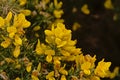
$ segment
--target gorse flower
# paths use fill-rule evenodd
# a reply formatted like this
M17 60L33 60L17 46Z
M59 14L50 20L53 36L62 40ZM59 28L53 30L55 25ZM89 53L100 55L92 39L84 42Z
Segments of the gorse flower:
M97 58L96 60L96 55L92 56L88 55L84 55L80 48L76 47L77 40L72 40L72 32L71 30L66 28L65 24L63 24L64 20L65 19L61 19L64 12L61 8L63 4L62 1L54 0L53 1L49 0L34 0L36 1L28 0L1 0L0 3L0 80L100 80L100 78L103 78L108 77L112 79L117 75L119 74L119 67L116 67L112 73L109 69L111 62L105 62L104 59L99 62L98 61L98 65L95 65ZM90 11L87 4L86 4L82 6L81 11L86 15L90 14ZM80 26L78 23L75 23L73 27L73 31L77 30Z
M103 60L99 62L94 72L94 73L100 77L104 78L105 77L107 76L107 71L109 71L109 68L111 64L111 62L104 62L104 59L101 59Z
M0 27L1 29L3 25L4 27L5 22L3 18L1 16L0 18Z
M38 55L43 54L43 50L41 44L40 45L40 40L38 38L38 44L37 42L36 49L35 50Z
M62 14L63 14L63 10L54 10L54 16L57 18L61 18Z
M21 6L25 5L27 2L27 0L19 0Z
M111 0L105 0L104 5L105 8L108 9L113 9L114 8Z
M54 71L53 71L49 72L49 73L46 77L46 79L51 80L55 80L54 75Z
M51 62L52 60L52 56L55 55L55 51L53 50L46 50L45 53L47 56L46 55L46 60L47 62Z
M11 43L11 39L9 38L5 38L5 42L4 40L1 44L2 47L7 48Z
M16 59L20 54L20 46L16 46L13 52L13 55Z
M89 5L85 4L81 7L81 10L84 14L89 15L90 13L90 9L89 11L88 6Z

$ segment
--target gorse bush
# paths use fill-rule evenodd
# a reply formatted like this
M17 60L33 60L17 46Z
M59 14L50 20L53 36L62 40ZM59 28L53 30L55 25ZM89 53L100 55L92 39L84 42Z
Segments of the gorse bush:
M99 80L102 78L114 78L118 73L119 68L117 66L112 73L109 69L110 65L111 67L111 62L105 62L105 61L104 57L98 64L95 64L96 59L96 55L92 56L88 55L84 55L81 50L81 48L76 48L76 46L77 40L71 40L72 36L71 31L65 27L64 20L60 18L64 12L61 8L63 3L56 0L53 1L47 0L0 0L0 80ZM87 13L89 12L84 12Z

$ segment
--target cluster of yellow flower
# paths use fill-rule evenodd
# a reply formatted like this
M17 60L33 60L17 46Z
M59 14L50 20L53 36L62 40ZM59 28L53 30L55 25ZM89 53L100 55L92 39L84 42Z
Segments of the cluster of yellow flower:
M20 46L22 45L22 41L21 37L24 35L25 31L22 29L29 27L31 23L25 19L25 15L21 13L17 15L14 15L14 19L11 17L13 17L11 12L10 11L4 20L1 16L0 19L0 27L2 31L5 31L3 32L7 34L3 35L0 36L2 37L4 41L1 42L1 46L5 48L10 47L8 46L12 45L12 42L14 44L15 48L13 52L14 57L18 58L17 57L19 56L20 52ZM11 22L11 21L13 21L12 25Z
M60 23L56 24L58 25L52 25L52 29L50 30L45 30L46 38L46 42L48 46L46 46L42 44L41 45L39 39L35 50L36 52L36 54L41 55L43 54L46 55L46 61L49 63L53 63L53 71L50 71L46 77L46 79L53 80L55 80L57 78L61 80L65 80L69 79L68 76L72 78L70 79L76 80L80 79L91 80L100 80L100 78L110 77L111 78L115 77L116 74L118 74L118 68L119 70L118 66L112 74L109 70L111 63L112 62L104 62L104 59L103 59L99 62L97 66L95 66L96 56L91 57L90 55L86 55L84 56L80 48L75 48L76 40L71 40L71 30L68 30L66 29L64 24ZM71 62L71 64L67 64L67 62ZM66 66L68 67L69 65L69 69L66 68ZM64 65L63 66L63 67L60 66ZM73 70L72 72L70 71Z
M27 36L25 33L29 27L31 27L32 26L34 21L33 22L28 21L25 16L29 16L32 11L28 10L23 10L18 14L14 14L14 13L10 11L5 18L2 16L0 16L0 66L0 79L5 80L46 80L44 79L51 80L99 80L106 77L114 78L118 73L119 68L117 66L113 72L112 73L109 69L111 62L104 62L103 58L100 62L99 61L97 66L95 65L96 57L97 56L83 55L81 48L76 48L75 44L77 43L77 40L72 40L71 30L66 29L65 25L60 20L62 13L63 15L63 10L59 8L63 7L62 6L62 2L57 3L59 2L56 0L54 0L54 5L55 9L53 10L53 14L57 21L56 23L56 21L46 26L50 26L51 29L45 29L43 34L38 34L41 35L45 35L45 40L41 40L41 37L36 39L32 39L35 41L33 42L32 42L28 39L27 38L28 34ZM43 3L46 4L50 2L50 0L40 0L42 7L44 7ZM19 0L19 5L25 5L27 2L27 0ZM37 31L41 28L38 26L34 26L35 27L31 30ZM10 0L13 1L17 1L15 0ZM37 7L41 7L39 6L37 5Z

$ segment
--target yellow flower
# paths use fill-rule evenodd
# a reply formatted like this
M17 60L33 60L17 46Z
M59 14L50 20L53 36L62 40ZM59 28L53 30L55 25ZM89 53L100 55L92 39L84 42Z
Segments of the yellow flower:
M31 11L27 9L19 11L24 14L26 16L27 16L31 15Z
M15 69L20 69L21 67L21 65L20 64L16 64Z
M46 57L46 61L50 63L52 60L52 56L51 55L47 55Z
M8 63L13 63L15 61L13 59L9 58L5 58L5 61Z
M86 55L84 56L85 60L86 61L87 61L91 63L91 68L95 67L96 56L95 54L92 58L90 55Z
M63 23L64 21L64 19L58 19L60 18L56 19L53 23L54 25L55 23L55 25L59 23Z
M75 22L72 27L73 32L74 31L78 30L81 26L78 22Z
M30 22L26 20L25 15L22 13L19 14L14 16L14 22L13 26L18 27L27 28L32 24Z
M35 51L37 52L35 53L39 55L43 54L43 50L40 43L40 40L38 38L38 43L37 43Z
M39 80L38 75L39 75L39 71L38 70L34 70L33 69L32 74L31 76L32 80Z
M11 39L9 38L5 38L5 42L4 40L1 44L2 47L7 48L11 43Z
M90 73L91 63L89 62L83 62L85 63L81 64L81 68L85 74L90 75L91 71Z
M61 8L63 3L60 1L59 4L57 0L54 0L54 5L56 9L60 9Z
M29 72L31 71L32 66L32 62L29 62L26 67L26 71Z
M63 49L69 52L71 53L69 54L77 55L81 53L81 48L76 48L74 45L72 46L66 44L66 46L63 46Z
M40 71L41 69L41 63L39 63L37 67L37 71Z
M47 4L51 1L49 0L41 0L45 2L45 4Z
M52 25L52 29L51 30L45 30L45 34L46 34L46 41L47 43L51 43L54 44L56 42L56 43L58 47L61 47L65 45L67 40L67 41L71 39L71 30L68 30L65 28L65 25L63 23L57 23L57 25L56 26L55 25ZM57 26L57 27L56 26ZM56 27L56 28L55 27Z
M45 30L45 34L48 35L46 37L46 41L47 43L51 43L54 44L55 43L55 39L54 32L53 30L49 31L51 30Z
M71 30L68 30L66 29L64 24L62 23L58 23L57 26L54 31L55 37L59 38L65 41L66 40L67 41L71 39Z
M49 30L45 30L45 34L48 36L54 36L54 32Z
M5 20L1 17L0 18L0 28L3 28L4 24L5 24Z
M27 0L19 0L21 6L24 6L26 4Z
M53 50L46 50L45 53L47 56L46 55L46 60L47 62L51 62L52 60L52 55L55 55L55 51Z
M90 14L90 10L88 9L88 5L86 4L84 4L81 9L82 12L87 15Z
M6 17L5 20L6 23L9 23L11 21L12 17L12 12L9 12Z
M59 72L64 75L68 75L68 74L67 70L64 69L66 65L65 63L64 66L59 69Z
M16 59L20 54L20 46L16 46L13 52L13 55Z
M18 76L15 80L21 80Z
M32 80L39 80L39 78L33 75L31 75Z
M67 43L67 41L62 41L61 39L57 38L55 39L55 43L56 43L58 48L65 46Z
M17 31L16 27L14 26L9 26L11 27L7 27L7 32L9 33L9 37L12 38L13 38L15 34Z
M41 27L40 26L36 26L32 29L35 31L41 30L40 29Z
M55 80L54 75L54 71L51 71L51 73L50 71L46 77L46 79L51 80Z
M62 14L64 13L63 10L54 10L54 12L53 13L56 18L61 18Z
M71 54L67 51L63 50L61 50L61 53L62 55L67 57L67 59L70 55Z
M113 9L114 8L111 0L106 0L104 4L104 7L107 9Z
M18 45L22 45L22 40L19 35L15 35L15 43L13 44Z
M60 80L66 80L66 79L65 75L62 75Z
M75 55L71 55L69 56L62 56L61 58L66 61L75 61L76 56Z
M75 58L76 66L78 69L79 67L79 66L85 62L84 55L82 54L78 55L77 54Z
M91 75L90 80L99 80L101 79L97 76L92 76Z
M55 70L60 69L61 64L60 59L61 61L61 57L54 57L53 60L54 60L53 65L54 63L54 68Z
M111 62L104 62L104 59L101 59L103 60L99 62L95 70L94 71L95 75L96 75L103 78L107 76L107 72L109 71L109 68L111 64Z
M116 68L112 71L114 72L110 72L109 70L108 74L108 78L109 77L112 79L116 77L119 73L119 67L114 67Z

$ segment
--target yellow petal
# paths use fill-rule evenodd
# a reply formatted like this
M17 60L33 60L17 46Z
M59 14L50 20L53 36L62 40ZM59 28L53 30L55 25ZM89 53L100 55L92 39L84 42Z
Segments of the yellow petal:
M99 80L101 79L97 76L91 76L90 80Z
M5 58L5 61L8 63L13 63L15 61L13 59L9 58Z
M85 63L81 64L81 69L83 70L87 70L91 68L91 63L89 62L83 62Z
M62 14L64 13L63 10L54 10L54 12L53 13L56 18L61 18Z
M50 71L46 77L46 79L48 79L54 76L54 71L51 71L51 73Z
M19 65L18 63L15 67L15 69L20 69L21 67L20 63Z
M71 55L70 54L68 51L63 50L61 51L62 55L67 57Z
M74 31L78 30L81 26L78 22L75 22L72 27L73 32Z
M47 55L46 58L46 60L49 64L52 60L52 56L51 55Z
M2 28L4 26L5 22L5 21L1 16L0 19L0 28Z
M45 30L45 34L48 36L53 36L55 34L53 32L49 30Z
M60 1L59 4L57 0L54 0L54 5L56 9L60 9L61 8L63 3Z
M15 34L17 31L16 27L12 26L11 27L7 27L7 32L9 33L9 37L12 38L13 38Z
M27 1L28 0L19 0L21 6L25 5Z
M21 80L18 76L15 80Z
M95 70L94 69L94 73L100 77L104 78L104 77L108 76L107 73L109 70L109 68L111 64L111 62L104 62L104 59L102 59L98 64Z
M82 12L87 15L90 14L90 10L88 9L88 5L86 4L84 4L81 9Z
M23 10L21 10L21 14L22 13L26 16L27 16L31 15L31 11L27 9Z
M68 75L68 74L67 70L64 69L66 65L66 63L64 66L59 69L59 72L64 75Z
M32 63L31 62L27 64L26 71L29 72L30 72L32 67Z
M13 55L16 59L20 54L20 46L16 46L13 52Z
M32 80L39 80L39 78L33 75L31 76Z
M111 0L106 0L104 4L104 7L107 9L113 9L113 5Z
M115 78L119 73L119 67L115 67L115 70L114 68L113 73L112 71L109 75L111 79Z
M66 79L65 75L62 75L60 80L66 80Z
M40 26L36 26L32 29L35 31L41 30L40 29L41 27Z
M27 28L32 24L28 21L26 19L23 25L22 24L23 28Z
M7 48L11 43L11 39L7 38L6 37L5 42L4 40L1 44L2 47Z
M15 45L22 45L22 39L17 35L15 35Z
M57 45L57 47L62 47L66 45L67 43L67 41L62 41L61 39L57 38L56 37L55 41Z
M26 20L25 15L22 13L19 14L14 16L14 24L13 25L17 27L20 27L27 28L32 24L30 22Z
M37 42L36 49L35 50L38 55L44 54L43 53L43 51L40 44L40 40L38 38L38 44Z
M37 67L37 70L40 71L41 69L41 63L39 63Z
M83 70L83 71L86 75L90 75L91 71L90 73L90 70Z
M53 50L46 50L45 53L47 55L55 55L55 51Z
M12 12L9 12L6 17L5 19L6 23L9 23L12 18Z

